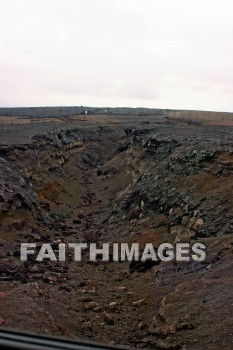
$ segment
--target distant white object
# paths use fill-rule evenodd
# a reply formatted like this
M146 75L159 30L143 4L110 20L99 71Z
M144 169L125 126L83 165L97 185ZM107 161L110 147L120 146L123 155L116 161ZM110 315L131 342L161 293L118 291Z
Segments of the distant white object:
M140 203L141 209L143 210L145 205L144 200L143 202L143 198Z
M89 114L88 113L87 109L85 112L85 115Z
M105 114L107 111L108 110L105 110Z

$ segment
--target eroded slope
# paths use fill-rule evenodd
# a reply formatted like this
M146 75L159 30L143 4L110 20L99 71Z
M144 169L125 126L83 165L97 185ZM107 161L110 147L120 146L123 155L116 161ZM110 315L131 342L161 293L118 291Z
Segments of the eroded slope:
M118 123L95 125L81 128L77 125L61 126L34 134L28 143L1 146L1 222L0 235L1 323L8 327L68 336L90 338L103 341L127 344L132 346L165 349L229 349L233 341L232 330L233 313L232 300L232 258L233 192L232 177L233 165L232 132L231 128L186 125L179 123L173 125L151 122L143 125L138 122L134 124L122 121ZM149 268L142 264L131 266L127 263L89 263L86 256L81 263L73 262L72 257L66 262L49 262L37 263L34 258L23 264L19 259L19 243L28 242L51 242L56 250L57 242L138 242L143 246L147 241L157 245L163 242L204 242L207 247L207 260L202 263L193 262L187 263L161 263Z

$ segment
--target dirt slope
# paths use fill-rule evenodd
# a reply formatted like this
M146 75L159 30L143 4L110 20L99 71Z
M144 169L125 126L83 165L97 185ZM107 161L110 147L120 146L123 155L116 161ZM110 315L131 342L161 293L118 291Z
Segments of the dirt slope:
M129 119L125 118L113 119L106 116L90 119L35 124L28 121L25 140L24 124L17 125L17 138L12 132L14 126L8 126L0 147L0 246L0 325L7 327L78 338L96 339L103 342L127 344L133 347L160 349L230 349L233 345L232 327L233 323L233 264L232 260L233 244L233 133L230 127L195 125L181 121L171 121L154 117ZM66 262L36 262L33 257L25 264L19 260L19 245L23 242L51 242L55 249L60 241L67 243L88 242L139 242L141 246L151 242L156 246L164 242L203 242L207 248L207 258L205 262L159 263L153 266L138 265L130 266L128 262L89 262L87 254L82 262L74 262L71 254Z

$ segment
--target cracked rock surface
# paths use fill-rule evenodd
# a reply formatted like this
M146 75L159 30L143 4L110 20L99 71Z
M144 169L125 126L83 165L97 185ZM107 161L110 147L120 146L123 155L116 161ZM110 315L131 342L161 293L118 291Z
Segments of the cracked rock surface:
M92 339L103 342L129 345L135 348L212 350L231 349L233 345L233 259L233 130L231 126L188 123L184 120L176 120L152 116L117 117L109 116L94 116L87 119L64 117L61 121L32 122L28 116L24 124L4 124L5 131L0 130L0 326L75 338ZM95 242L99 244L107 242L129 243L138 242L142 248L146 243L152 243L155 247L164 242L175 244L179 242L195 243L200 242L206 245L207 256L205 261L141 263L89 261L86 252L81 262L74 262L70 254L65 262L36 261L34 255L26 262L20 261L20 243L37 242L38 250L42 243L50 243L56 252L59 243Z

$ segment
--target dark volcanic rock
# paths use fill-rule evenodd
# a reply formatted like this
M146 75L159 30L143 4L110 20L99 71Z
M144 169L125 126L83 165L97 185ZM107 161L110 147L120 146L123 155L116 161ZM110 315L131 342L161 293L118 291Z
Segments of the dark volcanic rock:
M30 210L39 206L35 193L31 189L24 179L18 171L12 168L8 162L2 158L0 158L0 210L1 214L5 213L9 211L15 211L17 208L24 207Z

